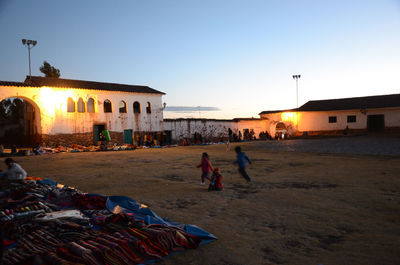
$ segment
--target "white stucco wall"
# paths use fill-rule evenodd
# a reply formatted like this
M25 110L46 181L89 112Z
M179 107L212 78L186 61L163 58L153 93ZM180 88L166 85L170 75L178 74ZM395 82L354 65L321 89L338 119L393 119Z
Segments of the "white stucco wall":
M134 131L162 131L163 127L162 94L138 93L68 88L36 87L0 86L0 101L10 97L18 97L28 101L35 107L36 113L40 113L40 119L37 120L38 132L42 134L79 133L92 132L94 124L104 124L109 131L122 132L126 129L131 129ZM89 113L86 111L83 113L77 113L77 105L75 113L67 112L67 107L68 97L70 97L77 103L80 97L85 102L85 108L89 98L93 98L95 102L95 113ZM112 113L104 113L103 103L106 99L110 100L112 104ZM133 114L133 102L139 101L141 108L141 114ZM127 108L127 113L119 113L119 104L121 100L125 101ZM146 107L148 101L151 105L151 114L146 113Z
M267 120L269 131L272 131L274 127L278 122L282 122L295 131L303 132L306 131L328 131L343 130L348 126L349 129L358 129L362 130L367 129L367 125L368 115L377 115L382 114L384 117L385 127L400 127L400 108L383 108L381 109L369 109L362 112L358 110L328 111L320 111L294 112L295 114L293 119L288 119L284 114L284 112L267 114L260 114L261 118ZM347 122L347 116L356 116L356 122ZM336 116L336 123L329 123L329 116Z
M165 119L164 122L164 130L171 131L172 135L172 140L177 141L186 138L192 138L195 132L200 133L203 138L217 138L217 139L222 137L227 138L228 136L228 128L230 128L234 133L238 134L239 130L243 133L243 129L252 129L255 131L255 135L258 137L259 133L267 128L265 126L265 121L261 120L225 120L203 119Z

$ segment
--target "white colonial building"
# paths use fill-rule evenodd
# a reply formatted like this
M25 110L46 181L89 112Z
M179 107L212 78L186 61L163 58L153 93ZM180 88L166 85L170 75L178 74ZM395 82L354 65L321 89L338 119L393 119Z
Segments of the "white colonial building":
M162 97L164 93L146 86L128 85L56 78L50 78L33 76L22 82L10 82L0 81L0 101L9 98L20 98L29 103L27 118L28 135L36 141L42 141L47 145L55 145L59 143L72 143L88 145L97 143L100 132L104 129L110 130L112 141L116 143L132 143L143 140L144 135L150 135L154 138L162 138L163 126L163 114ZM6 130L0 124L0 130Z
M273 136L277 130L280 131L284 130L293 135L301 135L338 134L356 132L383 132L400 131L400 94L393 94L391 95L373 96L311 101L296 109L272 111L264 111L259 114L261 118L267 122L267 131Z

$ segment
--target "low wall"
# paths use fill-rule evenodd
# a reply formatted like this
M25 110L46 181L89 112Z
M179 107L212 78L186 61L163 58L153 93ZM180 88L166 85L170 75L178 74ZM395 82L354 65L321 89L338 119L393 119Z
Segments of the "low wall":
M212 142L227 141L229 138L228 130L230 129L233 134L239 135L239 131L243 139L246 131L253 131L256 137L259 138L260 132L266 131L266 121L256 118L247 118L227 120L209 119L185 119L164 119L164 130L169 131L173 142L178 142L185 140L205 142Z
M42 135L42 142L44 146L51 147L55 147L60 145L62 146L69 147L74 144L86 146L95 145L94 140L94 136L92 132L88 133L82 133L68 134ZM119 144L119 145L123 144L123 133L119 132L110 132L111 142L113 144Z

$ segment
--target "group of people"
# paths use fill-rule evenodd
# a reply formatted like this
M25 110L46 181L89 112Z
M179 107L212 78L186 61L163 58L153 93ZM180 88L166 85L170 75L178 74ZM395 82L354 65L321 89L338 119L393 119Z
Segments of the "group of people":
M214 190L220 191L223 189L222 180L222 176L219 167L213 167L210 161L209 155L205 152L202 154L201 163L196 167L201 168L202 172L201 179L201 185L205 185L205 179L208 179L210 182L208 189L209 191ZM238 154L235 162L238 166L238 170L240 174L247 182L251 182L251 178L246 171L246 161L250 164L252 163L249 157L242 151L240 146L236 146L234 151ZM211 178L210 175L211 171L212 173Z

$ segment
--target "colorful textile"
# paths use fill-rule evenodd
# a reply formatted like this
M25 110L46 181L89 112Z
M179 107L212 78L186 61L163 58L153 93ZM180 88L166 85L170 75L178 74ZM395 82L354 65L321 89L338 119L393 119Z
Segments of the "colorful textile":
M176 252L196 248L200 245L216 240L214 236L195 226L178 224L161 218L146 206L124 196L104 196L96 194L87 194L51 181L30 179L29 182L13 183L0 183L1 196L0 201L1 252L0 259L0 264L56 264L113 265L144 264L158 260ZM43 185L38 183L47 183Z

